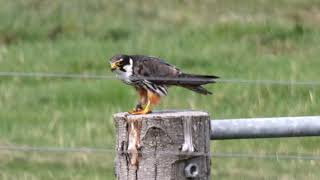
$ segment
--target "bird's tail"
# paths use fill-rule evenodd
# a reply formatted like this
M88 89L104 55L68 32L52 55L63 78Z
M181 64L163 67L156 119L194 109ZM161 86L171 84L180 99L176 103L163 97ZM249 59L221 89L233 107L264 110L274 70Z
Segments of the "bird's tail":
M183 86L184 85L189 85L198 86L210 83L215 83L216 81L214 80L219 78L218 76L210 75L201 75L191 74L181 73L183 74L179 75L179 79L180 77L181 79L179 83L179 84Z
M202 86L203 85L210 83L214 83L217 82L214 80L220 77L212 75L202 75L188 74L184 74L184 73L180 75L181 79L182 79L180 83L182 84L179 84L183 87L198 93L205 95L210 95L213 94Z
M210 75L202 75L190 74L182 73L172 78L163 79L157 80L158 79L152 80L152 82L161 84L172 85L180 86L193 91L201 94L208 95L212 94L211 92L206 89L201 85L203 85L217 82L214 80L219 78L218 76Z
M198 86L186 85L181 86L185 88L201 94L206 95L211 95L212 93L200 85Z

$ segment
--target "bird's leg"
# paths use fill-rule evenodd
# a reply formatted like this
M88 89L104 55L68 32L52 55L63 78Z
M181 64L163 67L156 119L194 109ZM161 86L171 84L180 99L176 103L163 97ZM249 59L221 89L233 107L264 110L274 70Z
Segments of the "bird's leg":
M139 101L136 106L133 110L129 111L130 114L134 114L134 112L138 112L143 110L143 107L146 103L147 105L147 91L143 89L137 89L137 90L139 94Z
M139 91L139 94L140 98L138 104L136 106L136 111L143 110L143 107L146 103L147 105L148 97L148 92L145 90L143 89Z
M139 102L138 102L134 109L133 109L127 112L130 114L134 114L136 112L142 111L143 109L143 107L141 103Z
M140 114L147 114L152 112L152 105L154 104L158 104L160 101L160 96L156 95L158 94L153 93L150 91L148 91L147 96L147 103L145 107L145 108L139 111L132 112L131 114L139 115Z
M148 100L147 104L145 108L137 111L132 112L128 112L131 114L136 115L146 114L151 113L151 102Z
M135 111L139 111L143 109L143 104L139 101L136 106L134 110Z

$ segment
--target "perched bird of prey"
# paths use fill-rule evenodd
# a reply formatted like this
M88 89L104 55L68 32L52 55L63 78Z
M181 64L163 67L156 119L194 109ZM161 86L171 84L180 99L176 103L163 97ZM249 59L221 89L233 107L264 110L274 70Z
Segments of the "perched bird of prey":
M133 86L137 91L140 97L139 101L135 108L131 111L128 112L131 114L144 114L151 113L152 109L151 106L159 103L161 97L166 96L168 92L168 87L173 86L179 86L193 91L201 94L208 95L212 93L205 89L202 85L210 83L214 83L218 76L208 75L199 75L184 73L179 69L167 63L163 60L159 58L155 57L151 57L142 55L127 55L121 54L113 56L110 60L111 70L116 73L119 78L125 83Z

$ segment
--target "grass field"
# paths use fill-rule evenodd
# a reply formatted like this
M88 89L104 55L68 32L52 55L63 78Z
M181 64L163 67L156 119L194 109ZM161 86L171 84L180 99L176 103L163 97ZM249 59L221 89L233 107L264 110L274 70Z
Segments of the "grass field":
M188 72L204 74L215 74L227 79L313 80L319 80L320 54L320 0L251 0L239 1L235 0L215 1L211 0L195 1L170 0L158 1L138 0L134 1L72 0L67 1L33 0L0 0L0 71L82 73L110 75L107 60L113 55L119 53L155 55L163 58ZM112 114L130 109L134 106L136 99L135 92L117 80L95 80L0 77L0 145L114 148L114 129ZM214 92L213 96L201 96L179 88L171 88L169 95L157 109L191 109L208 111L214 119L257 117L320 115L320 86L283 86L275 85L218 83L206 87ZM113 179L113 154L55 153L28 153L0 151L0 179L8 180L15 179L24 180L35 179ZM320 175L320 161L298 161L212 158L212 179L317 179ZM315 138L215 141L211 144L213 152L224 152L306 154L320 155L320 138Z

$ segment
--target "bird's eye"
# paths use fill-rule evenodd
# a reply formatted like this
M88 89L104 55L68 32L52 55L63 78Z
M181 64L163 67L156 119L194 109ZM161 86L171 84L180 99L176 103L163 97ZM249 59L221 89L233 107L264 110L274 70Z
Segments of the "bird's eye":
M123 60L117 62L118 67L119 66L121 66L125 63L122 61Z

